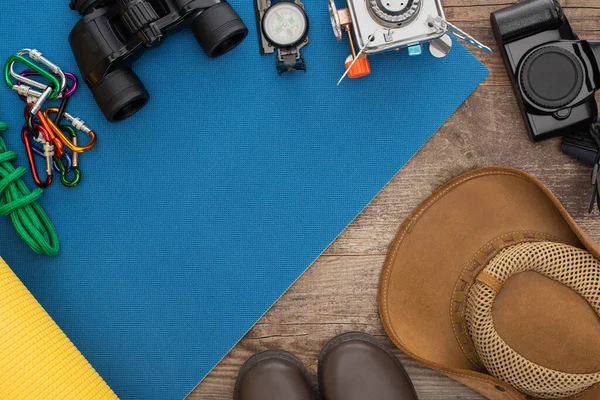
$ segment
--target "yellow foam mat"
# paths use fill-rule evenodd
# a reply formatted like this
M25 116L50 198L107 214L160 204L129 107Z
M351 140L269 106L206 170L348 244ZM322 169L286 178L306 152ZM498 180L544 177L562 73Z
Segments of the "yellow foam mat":
M88 400L103 399L118 399L115 394L41 306L4 261L0 257L0 400L19 400L84 399Z

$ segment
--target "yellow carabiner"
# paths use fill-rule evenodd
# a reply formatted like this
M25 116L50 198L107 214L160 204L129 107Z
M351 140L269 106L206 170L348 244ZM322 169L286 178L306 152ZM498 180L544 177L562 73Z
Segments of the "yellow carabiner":
M90 136L90 142L84 146L78 146L72 143L71 138L66 136L60 128L55 124L49 114L57 114L60 110L57 108L49 108L43 112L45 118L55 135L59 137L66 147L72 151L78 153L86 152L92 149L97 143L97 137L95 132L87 127L82 120L73 116L66 112L63 113L63 117L68 120L75 129L84 133Z

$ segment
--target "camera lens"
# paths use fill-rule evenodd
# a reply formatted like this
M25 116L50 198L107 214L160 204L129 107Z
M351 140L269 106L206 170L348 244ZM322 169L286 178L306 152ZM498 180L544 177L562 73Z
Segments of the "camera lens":
M573 54L565 49L554 46L545 46L531 53L524 62L520 72L521 87L528 98L540 107L551 109L559 109L568 105L578 97L582 90L584 75L580 60Z
M110 73L103 77L97 84L92 86L91 89L97 103L108 120L112 122L123 120L131 116L145 106L149 99L149 94L135 73L130 68L121 68Z
M238 45L247 35L248 29L233 8L226 1L215 5L205 10L197 17L192 26L192 30L197 40L206 54L210 57L218 57L228 52Z

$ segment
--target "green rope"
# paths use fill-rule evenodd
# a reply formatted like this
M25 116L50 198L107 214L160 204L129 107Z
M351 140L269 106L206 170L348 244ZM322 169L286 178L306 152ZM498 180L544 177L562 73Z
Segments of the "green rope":
M37 253L56 257L59 251L59 242L55 228L47 215L37 201L42 195L43 191L37 187L32 193L21 179L27 172L24 167L15 168L12 163L17 159L17 153L8 150L4 141L0 136L0 215L9 215L17 232L27 245ZM6 131L8 127L5 123L0 122L0 132Z

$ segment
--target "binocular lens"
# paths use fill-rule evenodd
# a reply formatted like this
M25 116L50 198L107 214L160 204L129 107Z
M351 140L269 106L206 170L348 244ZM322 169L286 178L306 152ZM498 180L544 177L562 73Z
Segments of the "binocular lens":
M149 99L149 94L142 83L134 72L128 68L121 68L106 75L95 85L91 88L96 101L107 119L112 122L124 120L134 114L146 105Z
M197 17L192 26L192 30L198 42L208 57L218 57L228 52L238 45L246 36L249 31L234 9L228 3L224 2L215 5L205 10Z
M91 89L96 101L106 118L111 122L123 120L131 116L145 106L150 97L145 87L136 74L129 67L144 51L158 46L168 34L187 27L191 29L200 45L209 57L216 57L224 54L236 47L247 35L248 29L233 8L224 0L193 1L186 0L71 0L71 7L85 15L70 33L69 40L84 79Z

